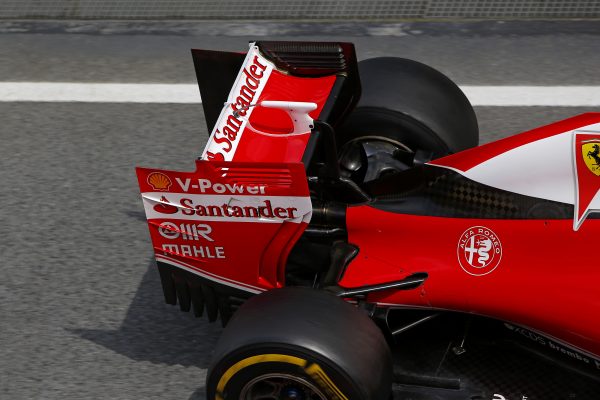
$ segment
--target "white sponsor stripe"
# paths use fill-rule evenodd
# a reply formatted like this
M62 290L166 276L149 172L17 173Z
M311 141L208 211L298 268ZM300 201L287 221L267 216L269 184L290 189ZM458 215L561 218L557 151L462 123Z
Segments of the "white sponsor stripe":
M81 83L59 82L0 82L0 101L9 102L91 102L156 103L181 103L185 104L202 103L197 84L114 83ZM600 106L600 86L486 86L466 85L461 87L473 105L479 106Z
M225 161L232 161L244 131L254 108L247 104L247 109L243 110L239 117L237 115L235 119L240 121L238 126L229 126L229 130L233 129L236 132L234 140L228 140L230 149L226 150L228 146L222 143L217 143L214 139L218 131L222 138L227 138L232 134L226 132L226 128L233 113L232 105L238 109L240 109L239 101L249 101L248 96L253 96L251 103L254 103L260 96L269 79L271 72L275 68L273 64L260 55L258 48L252 43L250 43L250 48L231 90L228 96L228 100L223 107L219 117L207 142L201 158L207 160L209 152L214 155L220 154L224 157ZM251 74L249 71L250 66L254 65L254 59L258 59L260 64L265 67L260 69L260 78L250 78L255 85L258 80L258 87L252 88L246 85Z
M147 219L156 219L160 218L197 221L228 222L275 223L291 222L295 223L308 222L312 214L312 204L309 196L256 196L234 195L207 195L155 192L144 192L142 196ZM211 216L187 215L183 214L182 210L193 211L182 206L181 199L188 199L187 204L192 207L200 206L205 207L216 206L222 216L215 215ZM245 215L252 215L237 217L223 215L222 209L224 205L228 205L229 212L234 213L232 207L241 207ZM177 213L167 214L158 212L153 208L160 203L178 208ZM256 218L256 209L265 207L268 201L274 216L270 218L261 216ZM161 201L163 197L167 199L168 203ZM280 212L283 219L275 215ZM253 210L246 211L245 207L249 207Z
M167 256L156 254L155 256L158 261L166 263L186 270L192 273L221 284L237 288L246 291L257 294L264 290L264 289L249 285L236 281L218 276L214 274L204 271L198 269L198 268L184 262L176 260Z

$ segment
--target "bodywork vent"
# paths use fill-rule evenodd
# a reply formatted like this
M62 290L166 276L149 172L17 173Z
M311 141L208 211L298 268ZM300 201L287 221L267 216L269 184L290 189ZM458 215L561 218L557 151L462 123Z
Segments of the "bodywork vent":
M261 41L256 43L265 56L275 63L278 68L288 71L291 75L308 76L316 76L336 74L346 72L349 66L347 61L354 59L354 49L344 43L333 43L319 42L315 43L303 42L291 42Z

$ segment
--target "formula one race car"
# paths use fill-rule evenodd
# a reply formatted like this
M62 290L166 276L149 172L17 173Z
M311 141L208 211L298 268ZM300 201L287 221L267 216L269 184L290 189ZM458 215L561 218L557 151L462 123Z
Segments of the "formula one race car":
M600 208L600 113L584 114L478 147L478 127L472 106L458 87L439 71L412 60L385 57L357 62L352 43L252 42L247 54L199 50L192 51L210 137L193 173L141 168L136 169L166 303L227 324L213 355L206 382L207 400L267 400L508 399L600 399L600 268L594 264L595 244L600 236L600 223L593 213Z

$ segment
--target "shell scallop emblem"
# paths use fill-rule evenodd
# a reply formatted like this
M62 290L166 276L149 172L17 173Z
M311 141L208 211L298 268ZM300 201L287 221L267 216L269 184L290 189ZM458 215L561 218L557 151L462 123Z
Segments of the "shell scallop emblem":
M149 185L151 185L154 190L161 191L168 191L172 184L172 182L168 176L162 173L158 172L151 172L147 177L147 181Z

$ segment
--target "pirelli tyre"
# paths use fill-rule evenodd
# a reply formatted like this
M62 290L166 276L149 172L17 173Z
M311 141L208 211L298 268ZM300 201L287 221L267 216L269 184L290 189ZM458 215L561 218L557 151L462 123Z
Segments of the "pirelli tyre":
M355 108L337 130L337 141L342 169L352 174L354 180L360 183L376 179L387 172L405 169L417 161L425 161L477 146L479 141L479 133L476 115L469 101L459 87L442 73L431 67L413 60L391 57L365 59L358 64L362 90L361 98Z
M392 361L389 348L381 332L363 311L327 292L306 288L284 288L270 291L256 296L247 301L234 315L217 344L207 378L207 400L386 400L390 398L392 386Z

